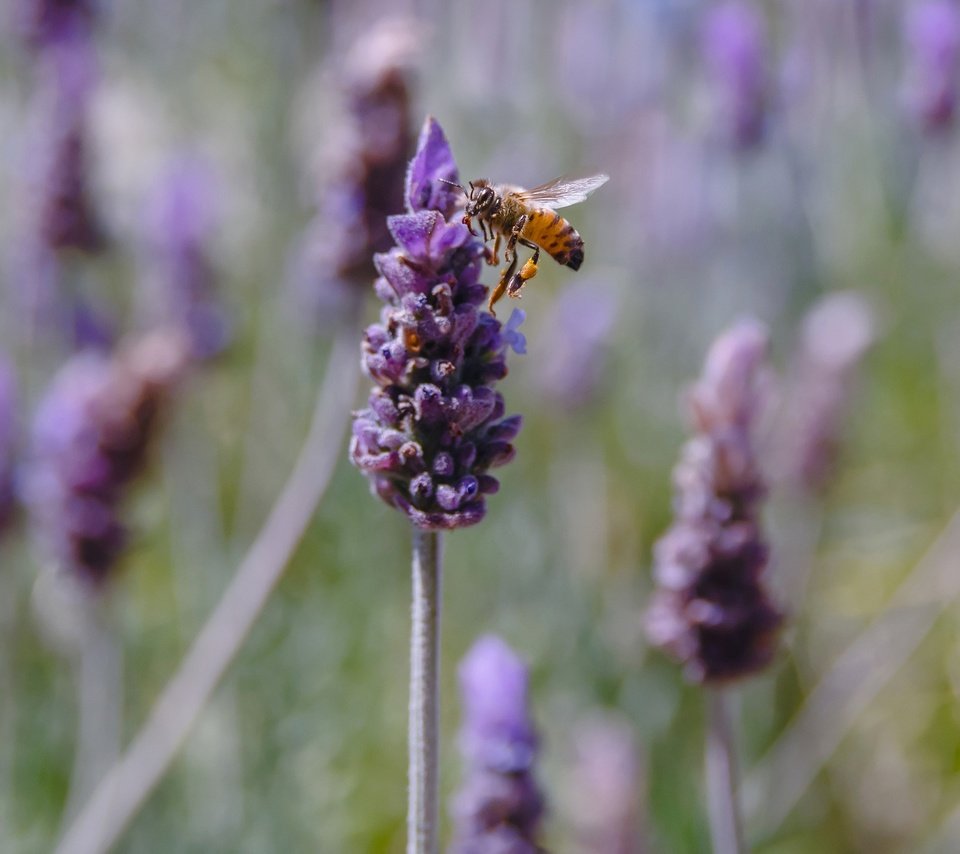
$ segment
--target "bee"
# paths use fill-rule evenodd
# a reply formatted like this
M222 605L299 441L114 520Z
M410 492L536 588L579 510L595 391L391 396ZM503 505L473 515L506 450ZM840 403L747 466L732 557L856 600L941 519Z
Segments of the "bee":
M524 284L537 274L541 248L559 263L577 271L584 259L584 243L579 233L555 210L584 201L590 194L610 179L605 173L575 180L558 178L528 190L521 187L508 185L492 185L486 178L470 181L463 222L475 236L479 236L473 228L474 219L479 223L485 243L494 238L493 251L488 251L487 262L494 267L498 264L501 242L505 239L504 258L506 264L490 297L488 307L495 317L493 306L506 294L517 299ZM533 255L518 269L519 260L516 247L518 243L533 250Z

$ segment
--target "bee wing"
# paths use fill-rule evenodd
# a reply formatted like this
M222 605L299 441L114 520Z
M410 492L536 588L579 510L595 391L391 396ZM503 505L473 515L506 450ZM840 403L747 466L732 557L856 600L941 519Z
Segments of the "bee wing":
M610 176L603 174L598 174L589 177L576 179L562 178L557 178L533 188L517 193L521 200L539 204L556 209L576 204L585 200L590 194L608 181Z

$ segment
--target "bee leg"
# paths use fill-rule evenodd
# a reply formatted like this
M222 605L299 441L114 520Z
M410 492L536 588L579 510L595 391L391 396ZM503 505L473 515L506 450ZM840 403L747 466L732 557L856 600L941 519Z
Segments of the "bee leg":
M498 283L491 295L488 302L488 309L495 318L496 314L493 308L494 304L500 300L507 291L508 284L514 277L518 261L515 251L508 265L502 272Z
M533 244L534 252L532 257L528 259L520 270L510 277L507 287L507 293L512 298L520 298L523 285L537 274L540 254L540 248ZM530 246L529 242L521 239L524 245Z
M496 266L499 262L499 253L501 242L501 235L497 233L494 239L494 243L491 256L490 264Z
M516 244L519 240L524 242L520 236L527 222L527 215L523 214L518 219L513 227L505 249L505 257L509 259L515 259L516 255Z

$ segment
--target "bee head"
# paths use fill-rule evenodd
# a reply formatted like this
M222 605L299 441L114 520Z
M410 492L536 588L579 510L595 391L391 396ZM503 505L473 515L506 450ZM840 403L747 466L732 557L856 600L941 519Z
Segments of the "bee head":
M472 217L481 216L489 210L494 204L496 195L492 187L490 187L486 179L479 179L470 183L469 202L466 207L466 214Z

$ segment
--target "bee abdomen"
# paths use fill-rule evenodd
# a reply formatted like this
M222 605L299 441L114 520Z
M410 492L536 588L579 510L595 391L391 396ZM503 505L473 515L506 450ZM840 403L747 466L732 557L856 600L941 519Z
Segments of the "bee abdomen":
M553 257L557 262L578 271L583 261L583 240L571 224L558 214L547 210L539 210L530 215L523 236L534 242Z
M582 238L575 247L569 251L567 260L562 262L568 267L574 270L579 270L584 258L583 243Z

